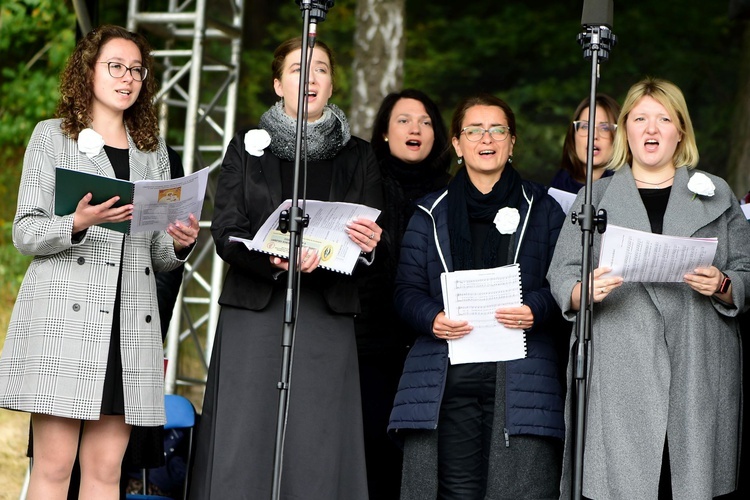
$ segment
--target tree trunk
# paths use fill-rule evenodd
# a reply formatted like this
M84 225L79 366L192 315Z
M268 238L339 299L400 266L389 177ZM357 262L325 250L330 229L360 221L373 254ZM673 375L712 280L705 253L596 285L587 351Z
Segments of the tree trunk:
M357 25L355 33L355 52L353 64L352 99L349 115L353 135L369 139L374 118L383 98L389 93L400 89L403 79L405 0L358 0L356 9Z
M745 54L738 63L739 81L735 109L731 131L730 152L727 179L732 189L738 197L744 196L750 189L750 22L745 20L742 41L742 48L739 54Z

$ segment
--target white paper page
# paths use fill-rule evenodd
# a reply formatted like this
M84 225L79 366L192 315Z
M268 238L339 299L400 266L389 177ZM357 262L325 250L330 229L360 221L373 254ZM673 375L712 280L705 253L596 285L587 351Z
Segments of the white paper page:
M353 219L362 218L375 221L380 214L379 210L362 205L339 202L326 202L314 200L307 200L305 210L310 219L308 227L303 230L303 246L317 250L321 257L320 267L345 274L351 274L355 266L361 251L360 247L350 239L345 231L346 223ZM268 218L252 240L230 237L230 241L242 242L251 250L256 250L288 259L289 233L283 233L278 229L280 212L291 208L291 200L286 200Z
M499 307L517 307L522 305L520 267L515 264L492 269L458 271L441 274L441 281L446 315L450 318L466 320L473 326L472 332L462 338L448 341L450 364L502 361L526 358L525 334L523 330L507 328L495 319L494 314Z
M568 215L576 198L576 195L556 188L550 187L548 190L548 194L554 198L560 205L563 211Z
M629 229L609 224L602 238L599 262L599 267L610 267L612 271L603 276L620 276L627 282L683 282L683 275L693 273L695 268L710 266L714 258L718 242L717 238L695 238L667 236Z
M742 207L741 208L746 218L746 219L750 219L750 204L744 204L740 206Z
M200 221L207 183L209 168L205 168L184 177L167 180L142 180L134 182L133 213L133 218L131 222L131 233L146 231L159 231L164 230L172 223L178 220L188 225L188 218L191 213Z

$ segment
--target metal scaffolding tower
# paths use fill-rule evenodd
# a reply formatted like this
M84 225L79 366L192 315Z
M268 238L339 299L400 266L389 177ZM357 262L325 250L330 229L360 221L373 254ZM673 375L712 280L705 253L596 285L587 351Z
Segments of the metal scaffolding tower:
M152 46L161 88L158 94L161 135L181 155L186 175L207 166L211 171L210 179L215 179L225 151L234 133L239 76L244 0L211 0L211 12L207 13L207 0L165 0L167 11L146 11L144 6L156 3L128 0L127 29L145 34ZM201 238L186 266L183 283L166 340L166 354L169 361L165 381L165 392L174 394L176 385L204 383L219 312L218 300L223 274L222 261L216 254L208 229L212 212L214 190L210 181L201 222ZM181 365L178 361L180 346L186 341L197 350L201 364L198 375L178 372ZM200 342L201 333L205 335L205 348Z

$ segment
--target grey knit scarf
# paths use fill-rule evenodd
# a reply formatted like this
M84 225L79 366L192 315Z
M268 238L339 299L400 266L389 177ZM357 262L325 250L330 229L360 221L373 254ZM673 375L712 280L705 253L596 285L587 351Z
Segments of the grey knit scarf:
M328 160L334 158L338 153L351 138L350 128L345 115L341 109L331 103L324 108L322 117L314 122L307 122L307 158L311 161ZM279 101L261 116L259 126L270 134L271 138L270 151L280 159L289 161L294 160L295 154L296 119L289 116L284 112L283 101Z

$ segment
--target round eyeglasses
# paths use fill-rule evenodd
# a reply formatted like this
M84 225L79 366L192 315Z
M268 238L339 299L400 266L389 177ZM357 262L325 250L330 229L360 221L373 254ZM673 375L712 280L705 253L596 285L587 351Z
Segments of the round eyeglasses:
M134 80L140 82L144 81L148 75L148 68L141 66L128 67L122 63L110 61L101 61L100 64L107 64L109 75L114 78L121 78L129 71Z
M509 136L509 129L505 126L494 126L488 129L485 129L481 127L472 126L462 128L461 132L464 133L467 139L472 142L478 142L483 138L485 133L489 133L491 138L496 141L503 141Z
M601 122L596 125L596 128L600 134L614 134L618 126L614 123L605 122ZM573 123L575 131L579 136L587 136L589 129L589 121L574 121Z

